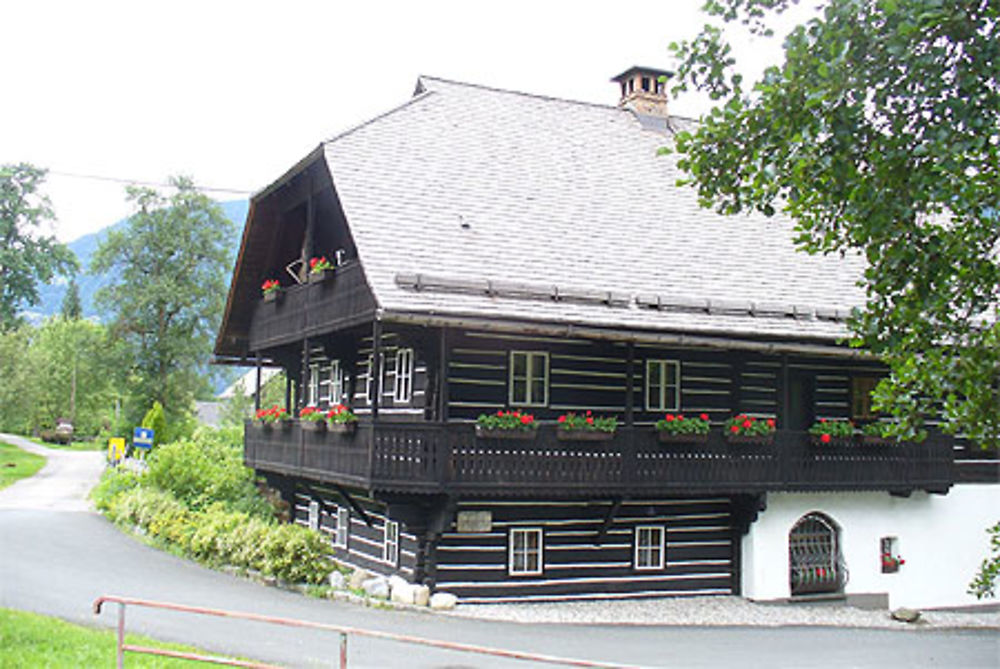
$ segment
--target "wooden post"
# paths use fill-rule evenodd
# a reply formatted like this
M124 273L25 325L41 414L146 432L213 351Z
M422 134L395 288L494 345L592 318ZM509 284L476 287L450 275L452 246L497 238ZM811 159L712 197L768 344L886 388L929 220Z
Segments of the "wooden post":
M291 417L293 412L292 397L292 377L288 370L285 370L286 383L285 386L285 409Z
M372 389L372 397L369 398L373 426L378 421L378 412L381 389L381 346L382 326L380 321L376 318L373 322L373 337L372 358L370 386Z
M627 344L626 373L625 423L628 427L632 427L634 423L634 376L635 357L634 342L630 341Z
M302 355L301 360L301 370L300 383L298 384L299 390L296 405L296 411L301 410L305 405L305 399L307 395L307 388L309 372L309 347L310 341L307 336L303 341Z
M788 360L788 355L784 353L781 357L780 375L777 380L779 384L777 402L777 411L776 422L778 429L789 429L790 387L790 378Z
M445 423L448 421L448 394L449 356L450 348L448 344L449 329L446 327L442 327L440 337L439 363L438 386L438 407L437 414L440 422Z
M255 412L260 411L261 407L261 378L262 374L261 357L259 352L255 355L256 361L256 375L255 382L256 380L255 399L254 404L255 408Z

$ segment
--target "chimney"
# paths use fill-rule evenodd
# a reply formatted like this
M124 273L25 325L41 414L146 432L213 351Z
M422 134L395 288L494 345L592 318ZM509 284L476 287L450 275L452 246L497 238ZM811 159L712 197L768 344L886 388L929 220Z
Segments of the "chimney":
M663 118L668 118L666 80L674 74L670 71L638 66L633 66L610 80L620 84L621 96L619 103L619 107L630 110L639 115Z

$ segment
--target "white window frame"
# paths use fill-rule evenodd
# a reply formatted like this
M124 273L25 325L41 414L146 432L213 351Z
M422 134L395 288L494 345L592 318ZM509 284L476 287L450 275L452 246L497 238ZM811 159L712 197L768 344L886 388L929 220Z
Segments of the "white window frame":
M655 412L674 411L679 411L681 404L681 364L679 360L673 359L646 359L644 384L645 388L645 406L647 411ZM652 375L649 371L655 367L659 367L660 384L658 388L653 388L650 382ZM670 386L666 383L668 367L673 367L675 372L675 384ZM668 388L675 388L673 405L667 405L665 400ZM657 391L658 402L653 403L653 390Z
M318 531L321 525L320 512L320 506L318 500L310 500L308 508L308 519L307 523L310 530Z
M393 398L395 403L408 403L412 400L413 386L414 352L413 348L402 348L397 350L395 361L395 374L394 393Z
M336 548L346 549L348 545L348 541L350 529L350 512L348 508L344 507L338 507L336 517L336 525L333 544Z
M317 406L324 403L328 405L331 403L330 364L320 365L318 375L319 378L318 383Z
M399 556L399 527L398 522L387 519L383 526L383 548L382 561L392 566L398 566Z
M307 381L306 396L306 406L318 407L319 391L319 374L320 367L319 363L310 363Z
M329 375L330 401L331 405L337 405L343 403L344 385L344 372L339 359L330 361Z
M666 561L666 536L665 525L637 525L634 530L634 550L633 561L634 569L638 571L651 571L664 569ZM644 537L648 541L643 541Z
M528 407L547 407L549 402L549 356L548 352L516 350L510 352L509 358L508 381L508 402L509 406ZM525 383L525 394L524 401L520 401L514 396L515 378L515 360L516 356L525 356L525 375L523 379ZM543 395L541 399L533 397L532 390L532 383L540 379L531 375L532 366L531 362L534 358L542 360L543 373L541 377L543 384Z
M373 368L374 357L370 354L367 359L366 368L365 396L365 402L371 406L374 387Z
M544 534L542 528L511 528L508 537L508 575L519 576L542 575L544 568ZM527 542L522 540L519 546L519 539L531 535L537 536L537 550L527 549ZM521 568L514 562L517 554L523 555L525 567ZM529 568L530 558L534 555L537 559L537 567L533 569Z

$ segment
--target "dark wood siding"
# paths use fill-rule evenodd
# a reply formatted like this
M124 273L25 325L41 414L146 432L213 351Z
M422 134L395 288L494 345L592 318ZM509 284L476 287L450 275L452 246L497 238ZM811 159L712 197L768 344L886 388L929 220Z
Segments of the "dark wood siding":
M437 588L457 594L465 601L541 600L657 596L672 594L731 594L735 554L729 497L689 499L625 500L617 510L603 535L599 536L614 502L498 501L468 501L459 503L458 511L490 511L493 523L489 532L458 532L456 522L442 535L437 551ZM543 574L526 576L508 574L509 535L511 528L541 528L543 532ZM664 569L638 570L634 568L634 532L638 525L664 526L666 547Z
M403 524L399 524L399 556L398 567L382 561L383 551L384 529L387 518L384 505L367 497L352 494L352 499L364 509L372 524L368 525L354 509L350 507L339 493L323 486L308 485L301 482L296 486L294 522L308 527L310 501L320 502L320 529L333 543L338 508L345 508L349 511L350 527L346 549L335 547L336 557L339 561L377 573L387 575L397 574L409 580L413 579L416 556L416 538L407 532Z

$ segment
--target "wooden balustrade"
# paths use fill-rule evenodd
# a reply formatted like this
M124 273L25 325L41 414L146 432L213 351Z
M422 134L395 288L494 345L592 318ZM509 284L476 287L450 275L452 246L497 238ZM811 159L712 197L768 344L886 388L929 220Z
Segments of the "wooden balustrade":
M703 444L659 444L652 428L620 428L612 440L600 442L559 441L552 425L542 425L533 440L477 438L471 424L387 423L361 424L353 435L304 431L299 426L263 428L249 422L246 429L246 464L258 469L386 491L504 495L619 495L696 492L735 493L787 490L947 490L956 478L951 440L937 435L920 444L907 443L881 446L843 445L813 445L805 433L779 431L770 445L728 444L717 431Z

